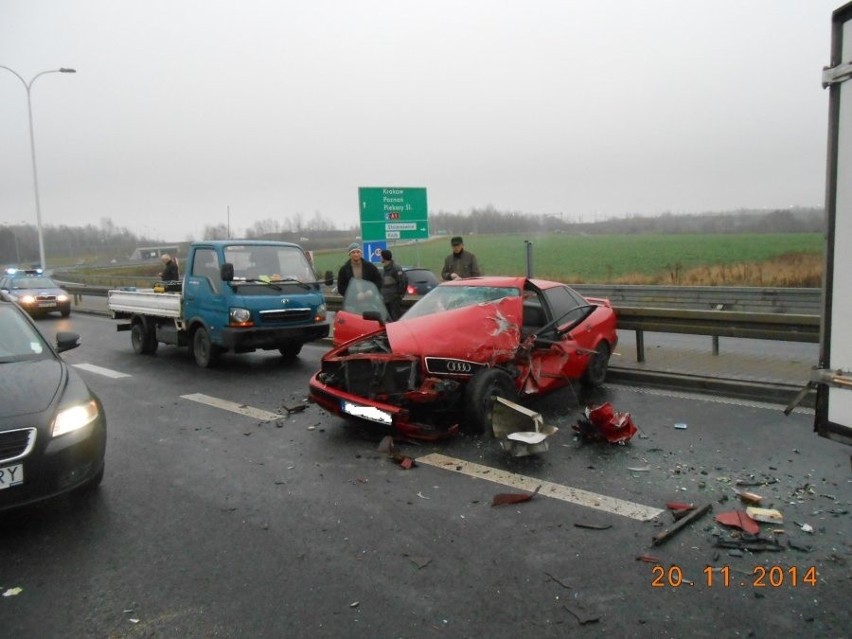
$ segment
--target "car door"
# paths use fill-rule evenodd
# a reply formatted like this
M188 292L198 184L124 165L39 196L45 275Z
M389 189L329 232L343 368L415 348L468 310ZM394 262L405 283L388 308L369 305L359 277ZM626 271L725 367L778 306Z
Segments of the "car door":
M586 368L598 338L594 317L595 306L567 286L557 286L543 290L543 294L550 320L555 322L556 330L549 336L556 342L539 354L541 369L549 379L557 380L548 385L564 385L569 380L579 379Z
M388 313L377 287L370 281L352 278L348 285L341 310L335 313L333 324L333 342L335 346L377 330L388 320ZM362 315L366 312L377 313L382 322L373 319L365 319Z

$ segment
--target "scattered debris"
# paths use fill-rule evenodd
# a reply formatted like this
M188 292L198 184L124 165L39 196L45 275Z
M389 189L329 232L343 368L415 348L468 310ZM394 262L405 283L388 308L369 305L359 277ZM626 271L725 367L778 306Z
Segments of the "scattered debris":
M422 499L426 499L426 500L430 499L430 498L422 494L422 492L418 491L417 496Z
M648 465L641 467L628 467L627 470L633 472L646 472L650 471L650 467L651 466Z
M538 413L503 398L495 395L492 411L492 417L491 421L494 437L498 439L503 449L515 457L519 457L546 452L549 447L547 439L559 430L556 426L544 425L542 416Z
M783 551L784 547L775 539L765 538L758 535L744 535L739 539L717 539L714 543L715 547L731 549L742 551L756 552L763 551L770 551L774 552Z
M653 537L652 542L654 546L659 545L666 541L677 532L689 524L698 519L711 510L713 504L707 504L699 508L692 511L687 515L682 518L672 526Z
M383 438L380 442L377 451L386 454L405 470L408 470L416 466L415 461L410 457L403 454L396 450L395 443L393 437L389 435Z
M796 525L798 525L802 531L807 532L805 533L813 534L814 530L814 528L810 525L806 523L801 525L797 523Z
M751 535L758 535L760 531L759 525L755 520L751 518L747 512L736 510L717 514L714 520L723 525L739 528Z
M582 608L578 608L576 611L570 608L566 604L565 608L570 614L576 618L581 625L585 625L598 622L600 619L600 615L595 613L588 612Z
M307 404L298 404L293 406L282 405L281 409L282 407L289 414L297 413L303 411L307 408Z
M803 545L796 542L788 538L787 543L789 548L802 552L806 552L808 553L813 551L813 547L809 545Z
M681 422L677 423L675 423L674 426L675 429L684 430L688 428L688 424Z
M408 556L409 560L416 565L418 569L423 569L431 563L432 559L427 557L420 557Z
M572 589L572 586L566 583L562 580L558 578L547 572L543 573L552 580L564 588L568 589Z
M624 444L638 432L629 412L620 413L615 411L610 403L606 402L594 408L587 407L585 411L586 419L580 419L573 428L582 438L592 441L606 441L610 443Z
M636 560L648 563L660 564L663 562L659 558L649 555L640 555L636 557Z
M679 520L686 516L691 511L695 508L694 504L689 504L677 502L667 502L666 506L671 512L675 521Z
M760 504L762 497L752 492L744 491L737 491L735 488L735 492L742 502L752 504Z
M574 525L575 527L580 528L596 530L606 530L612 528L612 524L595 524L580 522L575 522Z
M2 596L5 597L17 596L24 590L19 587L14 587L10 588L3 592Z
M355 608L359 607L360 603L359 601L354 601L348 605L351 608Z
M747 507L746 511L749 516L756 521L765 523L782 524L783 522L783 516L781 512L775 509L771 509L752 507Z
M750 480L736 480L735 485L740 486L745 486L749 487L756 486L763 486L773 484L778 482L778 478L770 478L772 477L762 480L748 479Z
M502 493L495 495L492 501L492 506L512 505L529 501L539 492L541 485L540 485L531 493Z

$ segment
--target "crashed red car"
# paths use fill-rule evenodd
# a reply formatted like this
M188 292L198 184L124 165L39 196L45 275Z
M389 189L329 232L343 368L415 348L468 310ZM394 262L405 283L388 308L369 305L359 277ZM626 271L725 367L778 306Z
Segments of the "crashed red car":
M408 436L435 439L463 429L477 434L490 425L490 412L494 394L513 401L559 389L576 380L592 387L604 383L610 357L617 343L616 317L608 299L586 298L562 283L521 277L483 277L444 282L413 305L400 320L385 324L378 292L371 283L352 279L343 308L335 319L335 347L322 357L321 368L310 380L310 399L329 412L348 419L379 423Z

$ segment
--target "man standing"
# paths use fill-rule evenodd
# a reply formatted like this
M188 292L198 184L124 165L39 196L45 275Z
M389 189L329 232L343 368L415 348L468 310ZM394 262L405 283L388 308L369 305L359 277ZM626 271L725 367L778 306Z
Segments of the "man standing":
M169 254L162 254L161 259L164 265L164 269L160 274L160 279L165 282L174 281L179 280L179 274L178 267L175 260L172 259Z
M354 241L347 249L349 259L339 270L338 274L337 287L340 294L344 297L351 278L361 279L373 282L380 291L382 287L382 277L377 267L368 261L363 260L362 251L360 244Z
M381 290L384 303L388 311L390 320L395 322L402 314L401 301L406 292L407 286L407 277L401 268L394 263L392 252L386 249L381 251L382 263L382 285Z
M470 277L477 277L481 275L477 259L475 255L465 250L462 237L456 236L451 239L452 253L445 260L441 275L444 280L452 280Z

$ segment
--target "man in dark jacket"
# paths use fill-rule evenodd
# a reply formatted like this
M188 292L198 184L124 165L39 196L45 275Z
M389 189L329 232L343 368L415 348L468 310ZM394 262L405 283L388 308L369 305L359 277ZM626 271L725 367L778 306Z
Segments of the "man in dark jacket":
M174 281L179 280L179 273L176 261L171 258L169 254L162 254L161 259L164 265L164 269L160 274L160 279L165 282Z
M363 259L361 246L357 242L353 242L347 249L349 258L345 264L339 269L337 281L337 288L339 293L344 297L350 281L353 277L373 282L380 291L382 287L382 277L377 267L373 264Z
M388 311L390 320L395 322L402 314L401 301L405 294L407 289L407 277L402 268L394 263L391 250L381 250L382 266L381 272L383 280L381 290L384 303Z
M464 250L464 246L462 237L456 236L451 239L452 253L445 260L441 275L444 280L451 280L470 277L479 277L481 273L476 256L469 252Z

